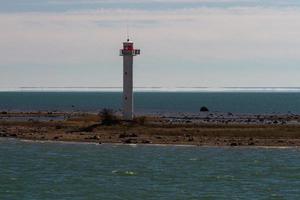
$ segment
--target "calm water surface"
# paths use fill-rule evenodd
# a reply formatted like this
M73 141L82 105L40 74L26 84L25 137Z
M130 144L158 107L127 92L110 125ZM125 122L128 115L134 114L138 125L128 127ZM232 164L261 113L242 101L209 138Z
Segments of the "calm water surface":
M218 112L249 113L259 114L272 113L293 113L300 114L300 93L294 92L233 92L135 92L135 109L136 113L176 112L198 112L202 106L207 106L211 111ZM117 110L121 108L122 92L0 92L0 110L25 111L35 111L39 110L48 111L90 111L97 112L103 108L111 108Z
M16 140L8 140L0 139L0 199L121 199L300 199L300 149L296 148L228 148L167 146L138 146L110 145L51 143L42 143L24 142Z

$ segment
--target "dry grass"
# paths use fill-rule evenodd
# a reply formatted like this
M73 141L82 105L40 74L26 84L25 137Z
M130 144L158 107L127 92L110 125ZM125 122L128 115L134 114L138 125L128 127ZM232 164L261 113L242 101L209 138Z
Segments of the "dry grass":
M70 116L69 120L59 121L38 122L32 121L0 121L0 133L2 131L15 137L30 139L47 140L82 141L125 142L119 136L124 133L128 135L136 135L138 139L134 138L137 142L143 142L179 144L191 144L228 145L230 141L238 140L242 144L247 146L249 139L258 140L256 144L263 145L268 145L273 144L277 145L277 141L283 139L287 142L279 144L281 145L290 145L291 141L295 141L300 139L300 126L296 125L254 125L230 124L226 125L220 124L172 124L168 123L163 119L156 117L141 117L137 118L132 122L121 121L117 124L108 126L101 124L101 116L94 114L77 114Z

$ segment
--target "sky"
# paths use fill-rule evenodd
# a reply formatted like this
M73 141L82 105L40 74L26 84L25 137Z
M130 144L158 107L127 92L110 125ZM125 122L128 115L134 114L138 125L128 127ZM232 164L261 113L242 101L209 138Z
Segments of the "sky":
M134 58L134 86L139 87L164 87L168 88L181 87L300 87L300 0L295 0L0 0L0 88L37 87L122 87L122 59L119 55L119 50L126 39L127 26L130 38L135 42L135 47L141 49L141 55Z

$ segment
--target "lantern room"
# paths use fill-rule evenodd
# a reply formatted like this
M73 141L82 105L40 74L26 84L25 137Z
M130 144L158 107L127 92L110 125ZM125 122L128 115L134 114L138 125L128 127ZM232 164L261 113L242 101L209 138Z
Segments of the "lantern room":
M140 54L140 49L134 49L134 45L133 45L134 43L128 39L127 41L123 43L123 49L120 50L120 56L124 56L127 55L131 56L135 56Z
M128 42L124 42L123 45L123 50L133 50L133 42L131 41L126 41Z

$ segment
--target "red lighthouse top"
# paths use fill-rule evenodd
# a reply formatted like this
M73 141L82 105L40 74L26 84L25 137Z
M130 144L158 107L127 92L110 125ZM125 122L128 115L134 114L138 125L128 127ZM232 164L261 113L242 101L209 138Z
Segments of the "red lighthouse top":
M123 43L123 50L133 50L133 42L128 39L127 40L127 41Z
M120 56L124 56L127 55L131 56L135 56L140 54L140 49L134 49L134 45L133 45L134 43L128 39L127 40L126 42L123 42L123 49L120 50Z

